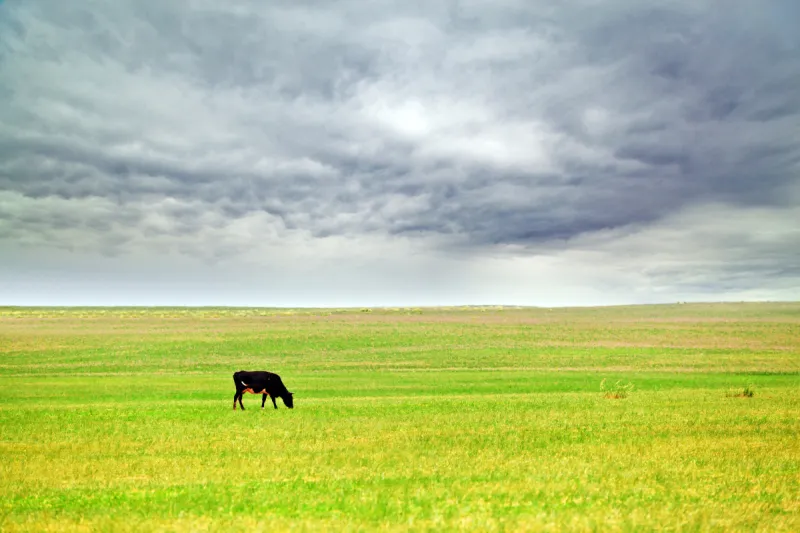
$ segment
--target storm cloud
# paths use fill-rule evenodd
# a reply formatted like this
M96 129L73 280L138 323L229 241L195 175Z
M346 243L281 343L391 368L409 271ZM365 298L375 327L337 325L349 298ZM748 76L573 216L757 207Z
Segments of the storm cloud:
M588 303L704 298L800 298L800 35L800 8L792 0L710 2L638 0L535 2L529 0L416 2L91 1L76 5L52 0L5 1L0 4L0 242L6 290L18 294L42 281L31 273L44 257L62 258L54 276L79 277L93 261L109 261L106 279L138 279L119 265L133 261L154 273L198 264L198 281L243 269L239 279L257 279L261 270L296 291L346 286L353 302L393 284L436 304L429 291L446 289L441 302ZM575 287L559 296L545 297L542 284Z

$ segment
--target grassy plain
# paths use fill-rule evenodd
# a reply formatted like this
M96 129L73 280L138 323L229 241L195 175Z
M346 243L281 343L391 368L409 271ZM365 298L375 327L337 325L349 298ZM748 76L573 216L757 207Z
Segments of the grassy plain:
M649 531L800 531L800 304L704 304L576 309L503 309L287 310L261 309L42 309L0 308L0 529L7 531L374 531ZM295 395L296 409L260 410L260 397L245 396L246 411L232 411L233 371L263 369L278 372ZM607 399L601 391L601 381L635 385L625 399ZM751 398L729 393L748 387L755 392Z

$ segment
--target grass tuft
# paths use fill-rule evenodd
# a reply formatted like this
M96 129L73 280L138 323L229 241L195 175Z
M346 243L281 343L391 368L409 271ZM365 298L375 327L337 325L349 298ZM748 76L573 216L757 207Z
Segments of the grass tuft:
M735 397L750 398L754 396L754 388L751 384L742 388L731 388L726 394L727 397Z
M606 379L603 379L600 385L601 390L605 398L616 399L626 399L635 386L631 383L623 384L619 379L612 385L606 385Z

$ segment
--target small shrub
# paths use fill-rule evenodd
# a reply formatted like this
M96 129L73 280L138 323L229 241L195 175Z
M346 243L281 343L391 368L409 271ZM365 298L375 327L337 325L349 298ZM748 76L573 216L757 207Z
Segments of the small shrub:
M624 384L619 380L612 385L607 385L605 379L603 379L600 385L601 390L603 393L604 397L614 399L623 399L627 397L635 386L631 383Z
M738 397L749 398L754 396L754 389L752 385L747 386L742 388L732 388L727 392L726 396L731 397Z

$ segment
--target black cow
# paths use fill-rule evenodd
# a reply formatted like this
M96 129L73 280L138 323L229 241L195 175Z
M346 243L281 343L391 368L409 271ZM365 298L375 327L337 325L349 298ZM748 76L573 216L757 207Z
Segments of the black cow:
M264 371L243 371L241 370L233 374L236 390L233 403L233 409L236 410L237 399L242 410L244 410L242 403L242 397L245 392L253 394L262 394L262 409L264 408L265 402L268 395L271 399L276 410L277 408L275 397L280 397L288 408L293 408L293 393L289 392L284 385L280 377L276 374Z

